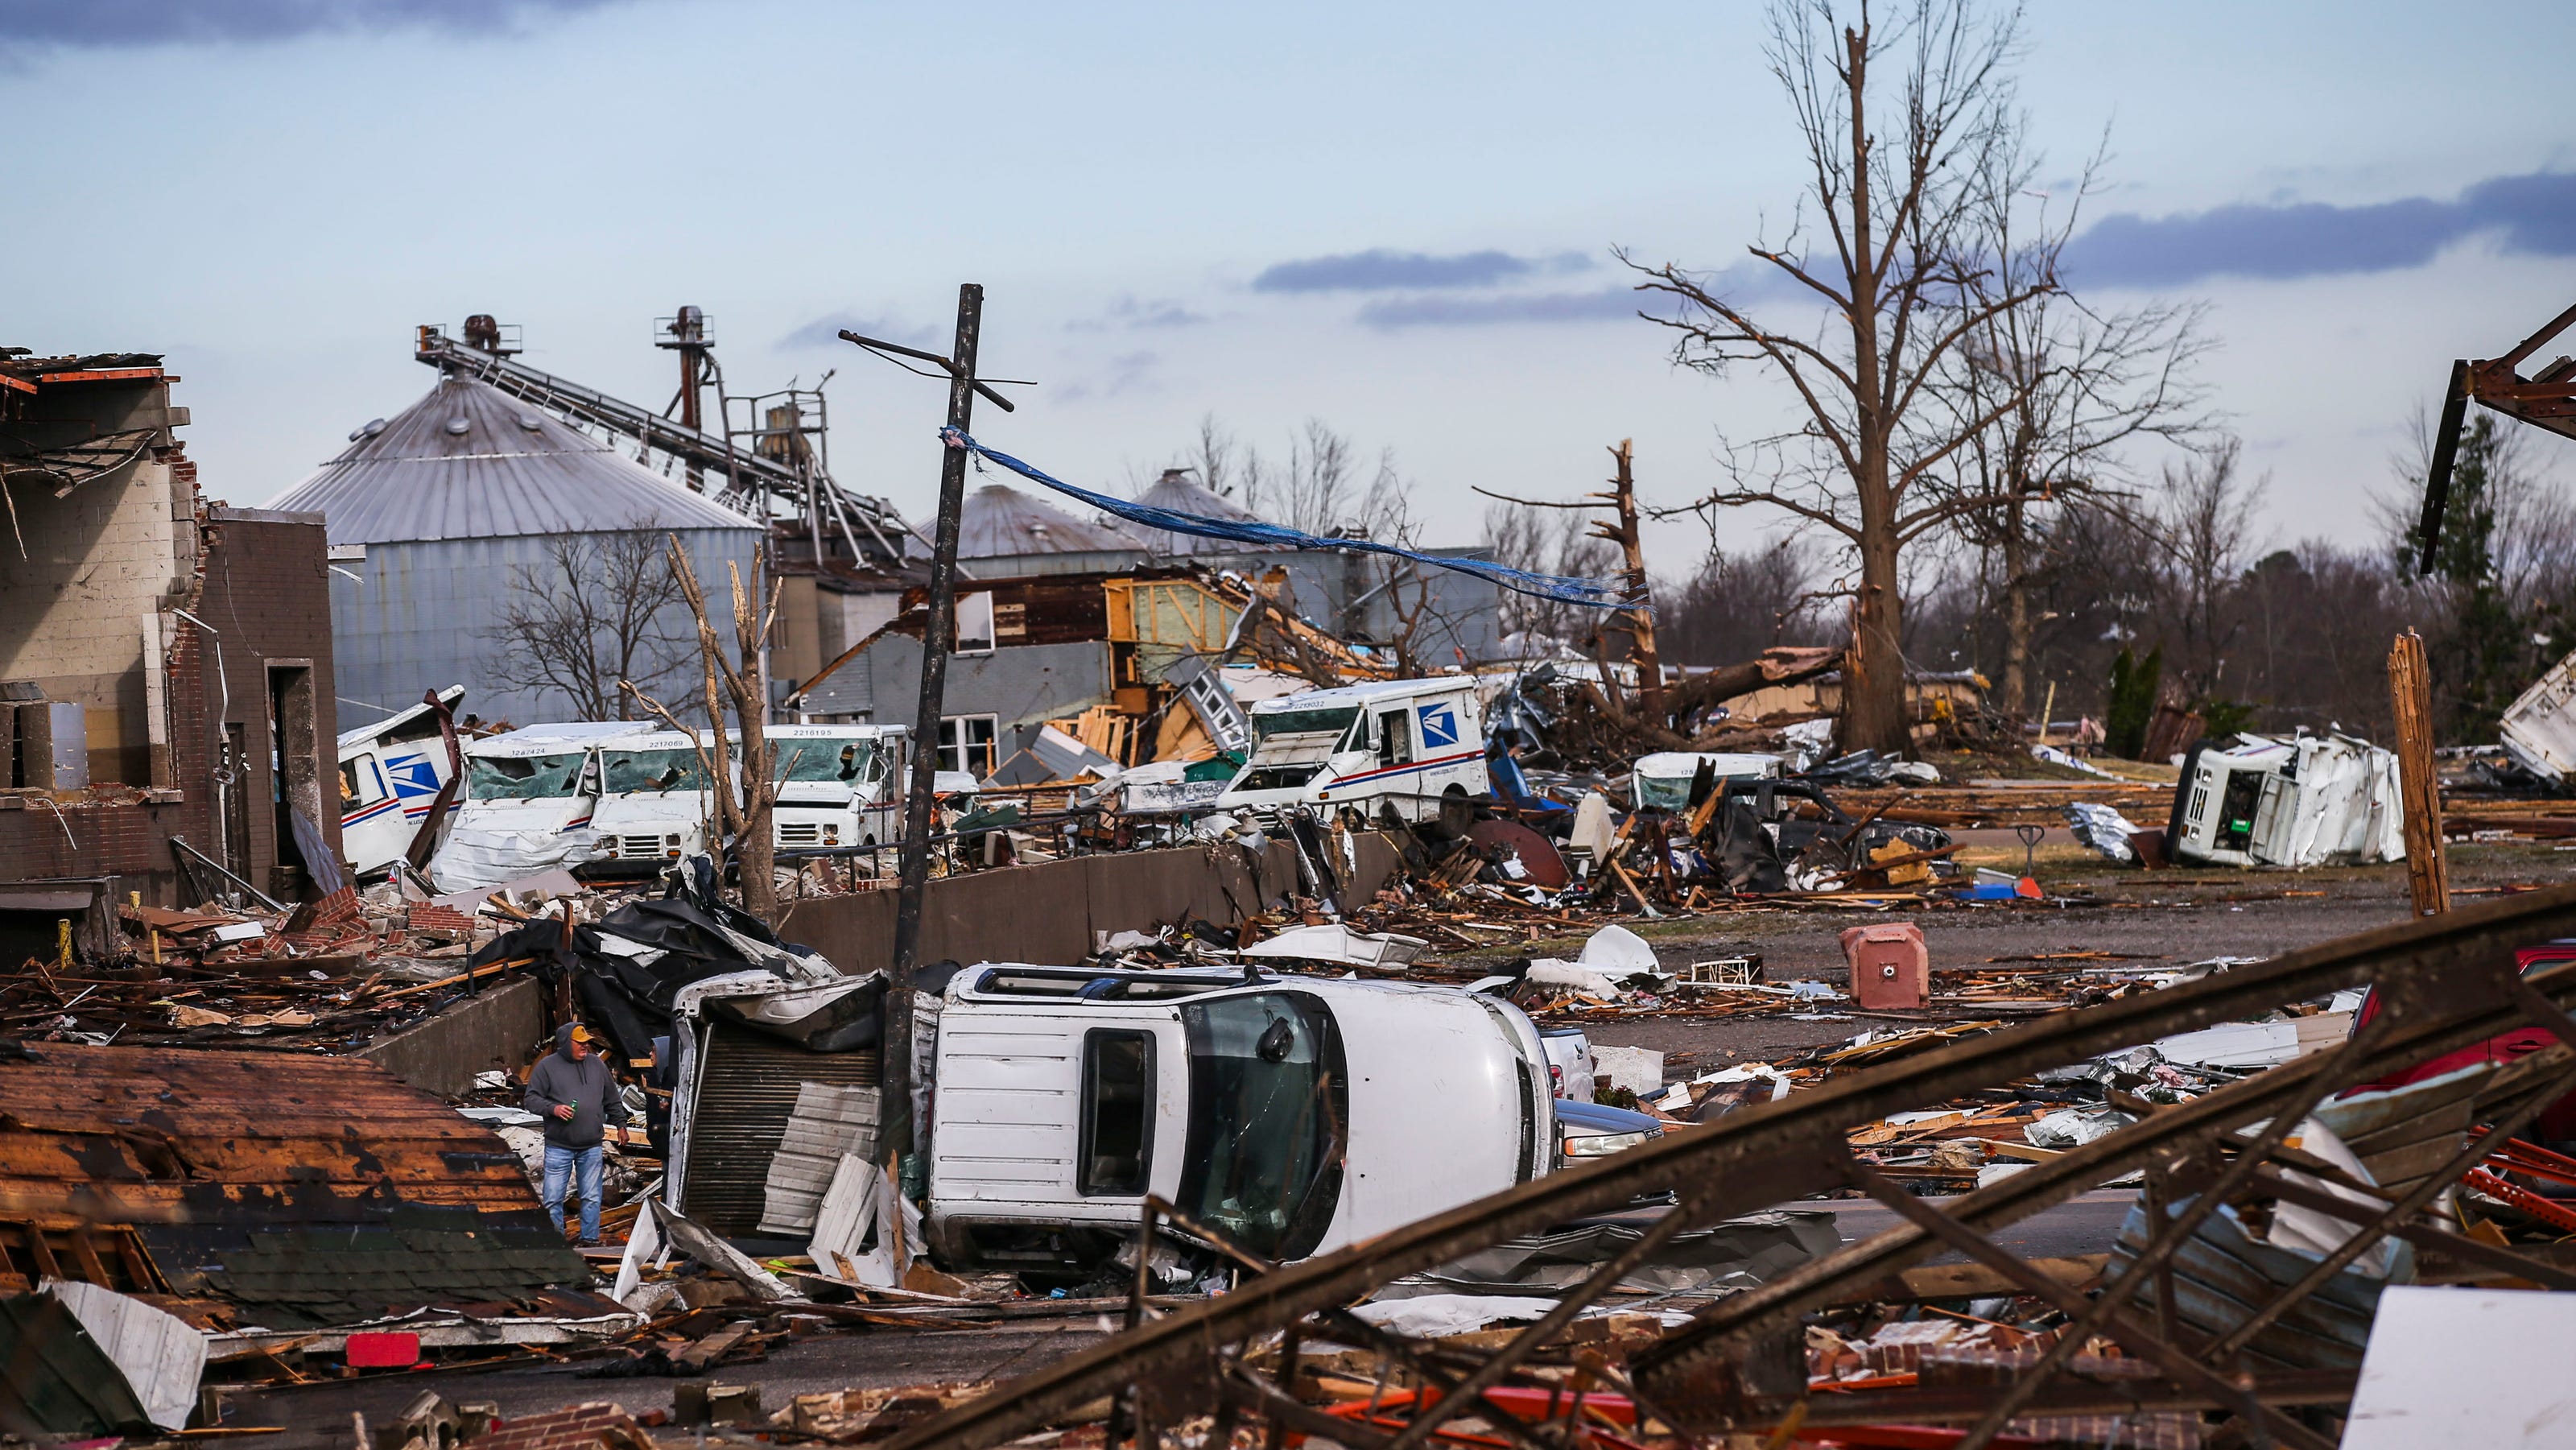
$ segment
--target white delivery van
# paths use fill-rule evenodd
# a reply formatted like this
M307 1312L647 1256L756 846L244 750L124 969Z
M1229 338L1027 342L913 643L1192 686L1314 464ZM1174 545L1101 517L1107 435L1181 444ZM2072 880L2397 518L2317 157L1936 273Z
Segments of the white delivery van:
M716 810L707 769L716 749L712 732L678 732L663 730L602 741L598 749L601 784L597 808L591 823L597 851L587 874L615 876L652 875L689 854L712 854L711 837ZM720 763L730 774L734 764L728 757Z
M2280 739L2241 734L2235 747L2222 750L2207 742L2193 746L2181 769L2164 846L2169 859L2179 863L2302 868L2327 864L2401 860L2405 854L2397 766L2393 753L2351 737L2331 734Z
M441 891L489 888L554 867L582 864L598 856L593 827L602 784L597 751L603 742L644 734L635 722L578 722L533 726L472 742L463 748L467 775L464 802L454 814L428 870Z
M342 816L342 855L360 878L387 868L405 853L453 773L436 712L424 701L375 724L346 730L336 737ZM466 690L457 684L439 693L441 702L452 708Z
M1467 801L1491 793L1471 677L1434 678L1369 683L1314 691L1256 703L1248 714L1255 735L1252 755L1213 808L1272 816L1288 805L1305 805L1326 813L1342 808L1371 819L1386 805L1407 821L1439 819L1462 833L1470 818Z
M1254 1253L1285 1261L1327 1252L1532 1179L1553 1168L1556 1135L1547 1058L1532 1022L1509 1002L1444 986L1191 970L1120 971L988 964L958 970L943 992L931 1073L929 1239L949 1263L1019 1271L1104 1262L1132 1238L1144 1195L1159 1195Z
M773 755L772 776L779 786L773 816L775 846L788 850L871 845L900 840L908 729L901 726L830 724L822 725L773 725L766 731Z

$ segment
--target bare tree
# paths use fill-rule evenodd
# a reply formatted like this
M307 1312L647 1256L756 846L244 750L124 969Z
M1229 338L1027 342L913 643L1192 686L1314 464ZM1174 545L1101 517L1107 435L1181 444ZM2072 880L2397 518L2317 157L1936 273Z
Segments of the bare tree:
M2184 646L2183 677L2187 692L2199 697L2218 694L2226 668L2226 653L2239 629L2228 609L2230 592L2246 574L2265 545L2256 522L2269 477L2249 481L2240 475L2241 444L2227 437L2178 468L2169 465L2164 471L2160 510L2147 524L2165 549Z
M1371 503L1384 503L1378 496L1393 474L1392 453L1381 454L1376 474L1364 481L1358 449L1347 436L1334 431L1320 419L1311 418L1291 437L1284 462L1266 458L1256 449L1246 449L1240 468L1244 506L1261 518L1319 536L1348 530L1367 531L1361 516Z
M493 667L491 683L503 689L558 693L568 698L577 717L584 720L631 719L633 707L619 682L630 680L649 690L666 681L688 662L687 643L665 626L662 614L684 598L653 535L640 526L626 531L552 536L545 541L546 567L514 567L508 593L484 637L503 646Z
M728 564L736 651L729 659L709 617L706 599L683 544L673 534L667 537L668 568L694 617L702 672L703 700L713 740L699 746L702 765L712 786L720 830L733 841L745 911L770 924L777 922L772 819L778 788L773 776L773 753L766 732L768 707L762 666L779 600L773 592L765 611L755 610L738 566ZM629 680L619 687L673 729L687 731L672 711ZM741 741L738 772L726 769L735 754L728 741L728 705ZM765 577L765 550L755 550L753 578Z
M1484 516L1482 542L1498 563L1516 569L1565 577L1598 578L1610 574L1619 564L1618 552L1611 544L1590 534L1587 519L1580 512L1548 509L1520 502L1499 502L1488 507ZM1546 654L1552 645L1567 645L1590 629L1596 611L1551 598L1505 590L1502 599L1502 631L1524 637L1524 649Z
M1916 0L1883 30L1860 0L1856 24L1844 25L1833 0L1775 0L1766 54L1798 121L1809 170L1806 192L1832 244L1820 263L1806 254L1796 227L1783 242L1749 249L1775 275L1829 307L1816 341L1756 320L1739 299L1747 289L1730 277L1626 261L1646 278L1640 289L1670 294L1678 313L1651 319L1675 331L1674 361L1714 375L1746 361L1768 368L1796 393L1801 421L1787 433L1758 441L1711 504L1773 506L1841 536L1857 557L1843 740L1852 746L1896 751L1908 745L1904 693L1902 555L1905 545L1975 503L1916 487L2018 400L2029 379L1991 400L1989 412L1934 429L1914 416L1949 354L1993 321L2055 289L2047 271L2008 284L1983 277L1992 264L1975 250L1991 207L2019 203L1989 196L1998 156L2021 132L2009 67L2019 51L2017 7L1986 14L1970 0ZM1873 130L1885 108L1895 115L1887 137ZM1886 59L1894 84L1879 78Z
M1964 304L1984 319L1942 359L1918 424L1928 430L1927 449L1964 431L1969 441L1926 478L1929 493L1957 504L1951 525L1978 552L2001 620L2000 707L2015 722L2029 712L2035 585L2061 560L2047 548L2046 517L2080 502L2125 511L2134 446L2158 441L2189 446L2212 426L2190 367L2206 349L2200 305L2153 303L2109 314L2088 309L2066 292L2048 290L2065 229L2050 226L2042 204L2037 238L2022 234L2028 210L2015 199L2033 195L2039 158L2009 136L1988 155L1992 173L1976 195L1975 249L1990 265L1965 279ZM2089 190L2099 157L2069 193L2077 202ZM2015 307L1989 304L2024 290L2036 294Z
M1235 436L1221 427L1214 412L1202 415L1195 440L1173 466L1196 474L1201 485L1220 496L1232 498L1237 493L1244 464L1244 450Z

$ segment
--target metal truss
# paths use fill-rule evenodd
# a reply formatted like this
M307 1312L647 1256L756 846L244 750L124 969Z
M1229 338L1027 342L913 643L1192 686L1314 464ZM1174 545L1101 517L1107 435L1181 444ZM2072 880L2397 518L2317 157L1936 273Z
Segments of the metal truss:
M1911 1056L1570 1169L1322 1257L1274 1270L1156 1202L1146 1204L1144 1234L1164 1225L1225 1251L1249 1272L1235 1291L1155 1318L1138 1298L1126 1332L900 1433L889 1450L977 1450L1075 1419L1106 1396L1119 1406L1111 1438L1158 1444L1197 1414L1211 1450L1267 1422L1269 1444L1297 1431L1365 1450L1414 1450L1461 1413L1532 1450L1559 1450L1600 1427L1531 1410L1510 1376L1678 1233L1836 1189L1856 1189L1895 1210L1899 1225L1715 1303L1618 1372L1595 1355L1580 1356L1577 1382L1620 1394L1639 1420L1688 1438L1785 1426L1888 1422L1967 1424L1961 1446L1977 1450L2022 1416L2155 1409L2218 1410L2241 1442L2313 1448L2333 1443L2292 1412L2350 1398L2350 1371L2284 1368L2246 1348L2363 1254L2394 1236L2460 1265L2558 1290L2576 1289L2576 1271L2466 1236L2427 1216L2437 1197L2576 1084L2576 961L2517 975L2515 948L2576 933L2576 885L2535 892L2343 938L2263 962ZM2352 1039L2174 1106L2119 1100L2140 1118L2128 1126L1953 1200L1920 1200L1850 1153L1847 1134L1866 1123L2151 1041L2372 984L2384 1006ZM1803 1349L1805 1315L1865 1298L1905 1268L1954 1250L2064 1312L2071 1325L2036 1362L1992 1386L1809 1396ZM1375 1288L1496 1243L1669 1190L1678 1205L1539 1320L1487 1354L1407 1340L1347 1313ZM2561 1041L2482 1078L2471 1111L2490 1131L2465 1133L2431 1175L2393 1192L2351 1178L2286 1141L2312 1109L2338 1092L2532 1024ZM2175 1307L2174 1256L2223 1203L2266 1200L2366 1221L2338 1250L2213 1338L2187 1325ZM2148 1235L2089 1293L1995 1242L2002 1228L2143 1169ZM1323 1338L1373 1351L1416 1377L1403 1415L1334 1416L1293 1394L1299 1344ZM2097 1336L2119 1346L2131 1373L2115 1380L2069 1373ZM2368 1196L2368 1207L2314 1186L2321 1180Z

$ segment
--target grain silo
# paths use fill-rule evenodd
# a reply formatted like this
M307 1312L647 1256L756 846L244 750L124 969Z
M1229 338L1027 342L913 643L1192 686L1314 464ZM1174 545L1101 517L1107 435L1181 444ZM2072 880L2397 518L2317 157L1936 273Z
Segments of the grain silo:
M332 554L332 609L337 688L343 705L392 712L418 702L424 691L461 683L468 689L463 708L489 721L563 720L596 713L603 694L614 719L620 639L644 638L641 656L628 649L627 673L665 672L660 697L676 706L696 695L695 628L684 603L665 603L642 627L616 619L632 589L614 577L620 554L633 566L639 546L675 533L692 558L728 644L731 638L727 564L751 587L763 525L662 478L605 443L478 380L447 374L411 408L353 431L349 448L268 506L323 514ZM559 641L586 628L594 641L587 665ZM557 645L547 649L525 616L533 612L552 622ZM348 708L346 722L376 718Z

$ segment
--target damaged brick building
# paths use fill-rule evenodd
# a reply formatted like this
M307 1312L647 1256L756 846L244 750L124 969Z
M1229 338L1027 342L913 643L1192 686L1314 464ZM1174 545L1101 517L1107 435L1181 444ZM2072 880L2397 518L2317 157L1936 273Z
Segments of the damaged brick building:
M178 905L251 887L285 901L339 877L334 695L324 527L320 515L233 508L205 498L176 431L189 422L157 355L117 354L40 358L0 349L0 476L9 530L0 543L0 842L0 952L33 930L49 943L74 896L87 898L92 922L136 890L151 904Z

